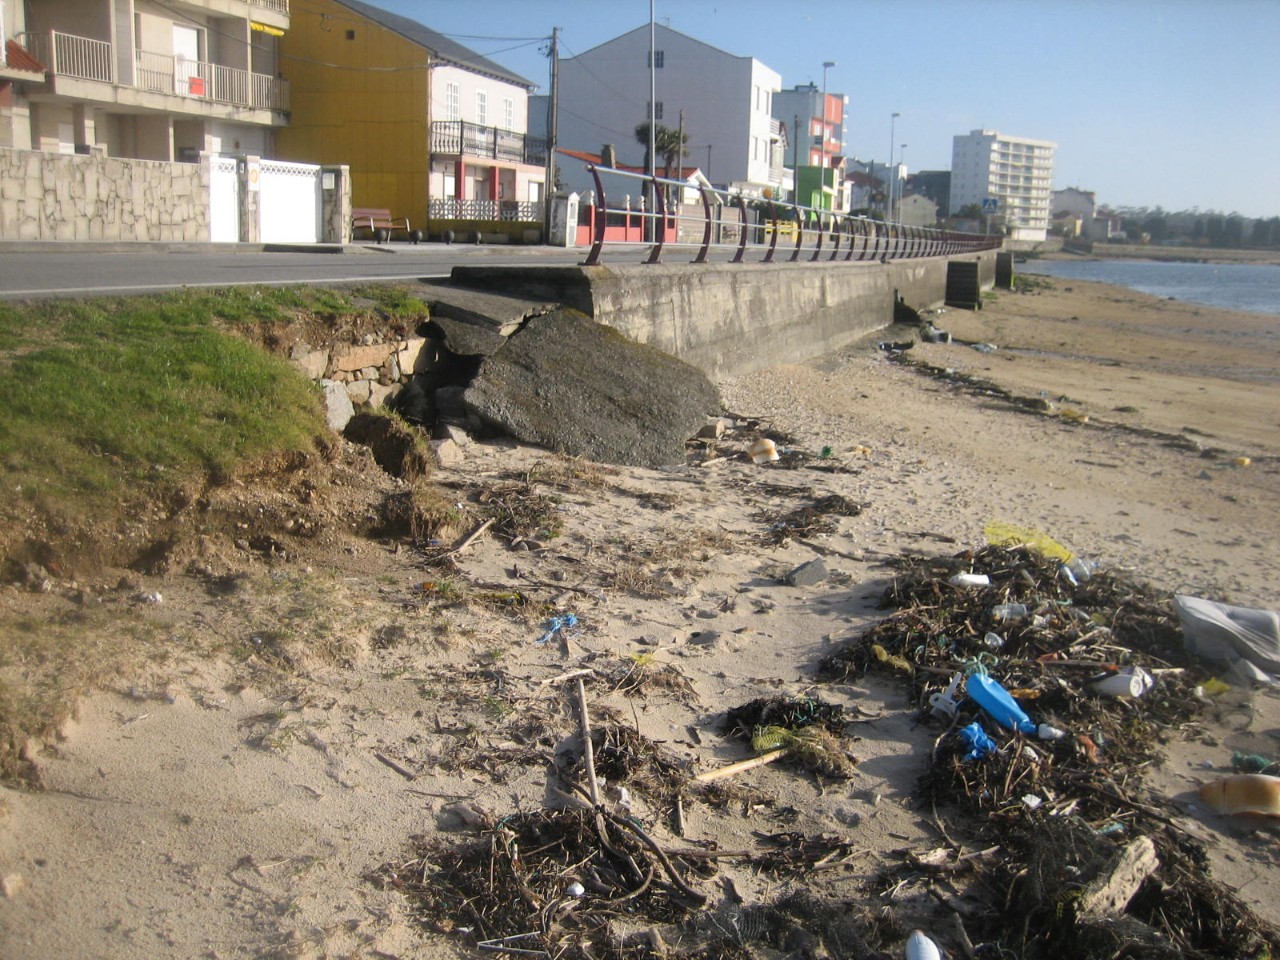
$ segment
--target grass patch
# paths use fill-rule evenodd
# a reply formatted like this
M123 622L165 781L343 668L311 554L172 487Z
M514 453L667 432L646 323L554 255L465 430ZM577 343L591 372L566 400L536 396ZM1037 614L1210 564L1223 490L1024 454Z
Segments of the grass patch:
M0 305L0 404L7 412L0 424L0 459L5 477L0 502L15 496L55 511L77 513L113 508L126 496L148 493L147 487L169 490L199 476L226 477L241 463L269 455L312 450L325 428L315 387L283 361L220 329L219 320L272 317L299 308L297 291L241 291L111 300L45 302L32 306Z
M279 355L290 343L344 338L397 326L408 327L428 310L409 290L372 285L354 290L300 287L184 291L160 296L0 304L0 538L0 558L18 572L31 556L61 577L126 558L149 538L181 536L172 529L146 530L152 520L162 525L209 486L235 478L249 482L305 462L332 443L317 388ZM156 619L138 608L86 606L71 610L52 592L47 600L30 598L0 611L0 783L33 778L26 744L54 735L86 693L105 686L131 684L175 652ZM230 653L274 676L348 663L365 649L364 625L343 606L345 594L327 583L275 582L278 612L257 631L223 639ZM423 493L427 506L413 511L412 524L433 530L443 523L443 509ZM199 524L219 521L194 513ZM59 554L74 561L58 569Z

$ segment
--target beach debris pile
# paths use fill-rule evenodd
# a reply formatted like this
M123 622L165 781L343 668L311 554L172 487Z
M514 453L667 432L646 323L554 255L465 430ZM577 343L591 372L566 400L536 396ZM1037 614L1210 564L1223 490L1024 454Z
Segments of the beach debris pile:
M921 722L939 730L915 798L935 810L956 843L934 855L911 854L885 885L936 883L984 891L989 910L966 916L967 936L1011 950L1021 958L1049 956L1260 957L1280 947L1280 933L1252 914L1228 889L1207 877L1205 850L1143 787L1143 770L1158 761L1161 742L1195 733L1209 675L1185 646L1171 596L1084 563L1048 540L1046 550L996 544L946 557L905 559L881 601L896 612L825 657L820 669L829 680L849 680L873 671L900 679ZM959 853L963 842L982 855Z

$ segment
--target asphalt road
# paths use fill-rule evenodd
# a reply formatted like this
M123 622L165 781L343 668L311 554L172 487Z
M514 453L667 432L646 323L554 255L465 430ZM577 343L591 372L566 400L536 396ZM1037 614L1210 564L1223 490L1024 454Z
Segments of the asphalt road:
M192 287L221 287L239 285L332 284L368 280L412 280L448 277L453 265L574 264L582 261L586 251L533 247L389 244L378 248L351 246L340 252L326 253L303 250L285 252L233 251L218 246L149 247L144 249L110 245L97 249L82 244L48 245L33 250L18 245L0 246L0 299L34 299L157 292ZM630 251L614 254L618 261L639 262L643 255Z

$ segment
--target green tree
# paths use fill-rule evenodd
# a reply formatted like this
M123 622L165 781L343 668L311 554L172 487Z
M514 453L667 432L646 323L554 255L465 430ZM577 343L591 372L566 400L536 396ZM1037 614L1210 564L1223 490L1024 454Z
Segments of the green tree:
M1238 247L1243 246L1244 220L1241 216L1234 214L1226 219L1223 230L1223 244L1230 247Z
M980 203L971 203L962 207L958 212L957 216L963 219L969 219L982 220L984 217Z

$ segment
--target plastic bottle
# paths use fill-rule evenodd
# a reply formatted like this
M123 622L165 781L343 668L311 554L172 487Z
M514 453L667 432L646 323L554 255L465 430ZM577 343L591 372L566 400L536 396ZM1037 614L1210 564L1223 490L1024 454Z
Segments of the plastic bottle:
M942 955L936 943L921 931L917 929L910 934L905 946L904 953L906 960L941 960Z
M948 579L948 583L955 586L973 587L974 586L988 586L990 582L989 576L985 574L965 573L960 573L952 576Z
M980 673L973 673L966 679L966 692L989 716L1003 727L1030 735L1038 734L1037 727L1012 697L999 682L990 677Z
M1028 608L1025 604L1019 603L996 604L992 609L993 615L998 619L1004 621L1013 621L1026 618L1029 612Z

